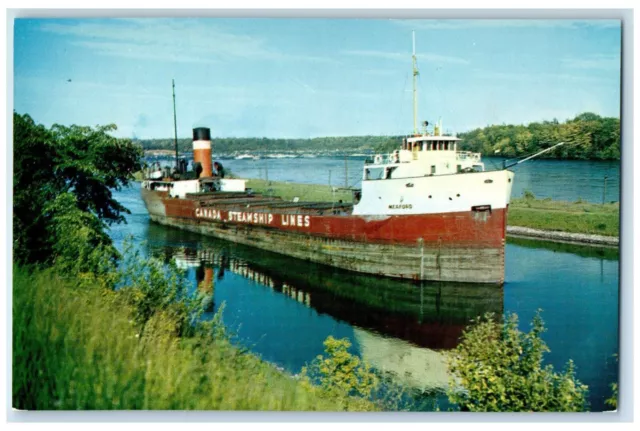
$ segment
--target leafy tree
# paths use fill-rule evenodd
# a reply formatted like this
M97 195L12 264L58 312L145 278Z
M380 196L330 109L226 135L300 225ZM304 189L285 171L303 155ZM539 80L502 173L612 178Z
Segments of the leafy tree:
M51 245L48 237L46 217L43 212L46 203L53 200L57 194L57 188L55 184L54 168L52 162L56 157L57 152L50 131L41 125L37 125L28 115L19 115L14 113L14 136L13 215L14 257L17 261L36 261L36 254L40 251L44 254L49 253Z
M115 125L88 127L55 125L49 129L35 123L31 117L14 113L14 257L20 263L51 263L60 249L54 247L56 232L60 233L61 226L71 227L69 219L55 221L54 217L71 217L93 230L92 245L97 241L104 246L110 246L110 239L100 231L112 223L125 221L123 215L130 212L113 198L112 191L128 186L133 177L133 173L140 169L142 150L129 140L116 138L108 134L116 129ZM87 214L70 213L72 206Z
M517 315L513 314L508 315L503 323L496 322L492 313L485 315L463 333L462 341L450 356L448 365L453 377L450 381L448 393L450 401L457 404L462 410L469 411L517 412L524 411L583 411L586 407L587 387L576 379L573 361L569 361L564 372L556 373L551 365L542 366L543 354L550 351L541 336L545 329L539 310L532 322L532 327L529 333L519 332Z

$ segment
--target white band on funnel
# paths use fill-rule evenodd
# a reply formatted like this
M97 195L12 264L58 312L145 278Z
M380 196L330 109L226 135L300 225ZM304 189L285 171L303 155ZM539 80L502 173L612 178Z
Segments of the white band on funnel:
M193 144L193 149L196 150L211 149L211 141L194 141Z

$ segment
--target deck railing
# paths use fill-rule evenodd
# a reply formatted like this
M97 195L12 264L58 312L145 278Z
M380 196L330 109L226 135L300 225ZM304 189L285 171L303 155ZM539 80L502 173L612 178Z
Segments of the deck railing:
M456 159L461 161L465 161L480 162L481 158L481 153L475 153L467 151L461 151L456 153Z

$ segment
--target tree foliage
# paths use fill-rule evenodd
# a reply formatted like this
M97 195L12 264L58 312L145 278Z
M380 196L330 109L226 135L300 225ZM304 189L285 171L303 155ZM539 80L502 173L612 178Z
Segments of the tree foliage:
M561 124L556 120L531 123L527 125L493 125L459 134L458 137L462 139L460 149L482 153L484 155L498 155L506 157L516 157L537 152L561 141L567 144L541 156L546 158L612 160L620 158L620 120L616 118L602 117L592 113L583 113Z
M503 323L497 322L492 314L485 315L463 333L462 341L449 357L449 368L452 374L448 393L450 401L458 405L462 410L471 411L515 412L528 411L583 411L586 407L587 387L576 379L574 363L569 361L564 372L556 373L551 365L542 366L543 354L550 351L541 336L545 329L539 310L533 320L530 332L524 333L518 329L518 320L515 314L508 315Z
M64 230L75 235L86 235L93 246L110 247L112 242L102 230L112 223L124 221L124 215L129 211L113 198L112 191L128 186L133 177L133 173L140 169L142 150L129 140L116 138L108 134L116 129L115 125L88 127L55 125L48 129L34 122L30 116L14 113L14 177L13 181L14 207L14 257L20 263L52 263L58 255L69 257L71 252L53 246ZM76 228L83 232L71 232ZM67 246L74 242L68 241Z

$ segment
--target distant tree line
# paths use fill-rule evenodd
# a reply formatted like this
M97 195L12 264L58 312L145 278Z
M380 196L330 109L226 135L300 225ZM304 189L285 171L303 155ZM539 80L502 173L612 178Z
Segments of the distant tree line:
M482 153L486 156L518 157L536 152L559 142L567 144L542 156L547 158L572 159L613 160L620 158L620 122L618 118L604 117L591 113L583 113L561 124L556 120L531 123L527 125L493 125L459 134L458 137L462 139L458 149ZM355 152L362 151L391 152L400 145L402 136L349 136L345 137L329 137L285 139L259 138L214 138L215 153L250 152L261 152L340 151ZM145 150L171 150L175 148L173 139L147 139L135 141ZM179 151L192 151L192 142L190 138L180 138L178 142Z
M346 137L326 137L308 138L280 139L251 137L245 138L213 138L216 153L247 152L251 151L264 152L272 152L283 151L287 152L314 151L363 151L370 150L390 139L386 136L348 136ZM141 139L136 141L145 150L172 150L176 147L173 139ZM192 138L179 138L178 143L178 151L192 151Z

